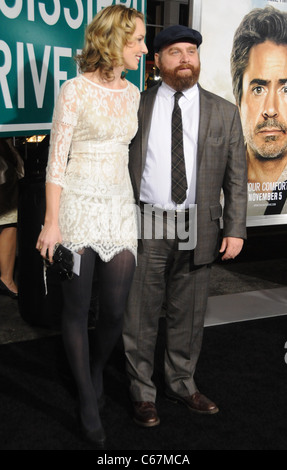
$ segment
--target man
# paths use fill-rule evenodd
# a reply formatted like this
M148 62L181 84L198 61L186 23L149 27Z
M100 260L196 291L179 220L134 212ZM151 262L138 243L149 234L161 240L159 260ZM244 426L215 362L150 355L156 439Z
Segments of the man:
M287 191L287 50L287 14L270 7L263 9L255 9L245 16L235 34L231 59L231 66L234 96L239 107L242 121L243 131L247 146L248 184L249 201L248 206L248 215L274 214L283 212L287 213L287 208L285 203Z
M152 380L154 368L154 353L163 301L166 301L166 331L165 366L166 394L170 399L181 402L193 411L210 414L218 412L216 404L199 392L194 381L194 373L201 346L211 264L218 255L221 214L220 195L222 186L225 194L224 223L224 236L220 250L223 259L233 259L241 250L246 233L246 165L244 143L239 114L236 106L204 90L197 84L200 68L198 48L202 40L200 33L184 26L171 26L159 33L154 42L155 62L160 71L162 82L142 93L139 115L139 130L130 147L130 171L136 199L141 208L142 237L139 241L138 263L128 302L123 331L131 398L133 403L134 419L138 425L146 427L157 426L160 421L156 408L156 387ZM175 91L182 91L182 95L178 102L182 113L187 189L181 202L174 203L175 196L171 194L171 145L172 137L171 124ZM154 237L145 236L150 214L145 207L153 207ZM185 231L192 238L193 231L197 226L197 243L194 249L193 240L182 242L182 228L183 219ZM159 219L163 225L163 236L156 236ZM171 237L172 221L175 226L175 237ZM196 205L198 218L193 217L196 211L189 210Z

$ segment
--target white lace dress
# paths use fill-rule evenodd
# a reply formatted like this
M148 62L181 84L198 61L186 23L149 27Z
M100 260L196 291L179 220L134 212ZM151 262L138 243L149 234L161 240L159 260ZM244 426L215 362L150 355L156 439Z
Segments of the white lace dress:
M138 88L128 81L126 89L114 90L99 86L82 75L63 83L54 111L50 142L46 181L62 186L59 216L59 223L64 245L74 251L78 251L85 247L92 247L104 261L109 261L118 253L125 249L130 250L136 257L137 243L137 229L136 208L128 168L128 148L130 141L137 131L137 114L140 96Z

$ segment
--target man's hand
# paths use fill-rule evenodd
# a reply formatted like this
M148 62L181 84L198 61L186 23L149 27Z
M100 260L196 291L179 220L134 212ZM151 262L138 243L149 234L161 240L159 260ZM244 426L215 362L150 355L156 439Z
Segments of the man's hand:
M224 237L221 244L220 253L223 253L222 260L234 259L241 251L244 243L243 239L234 237Z

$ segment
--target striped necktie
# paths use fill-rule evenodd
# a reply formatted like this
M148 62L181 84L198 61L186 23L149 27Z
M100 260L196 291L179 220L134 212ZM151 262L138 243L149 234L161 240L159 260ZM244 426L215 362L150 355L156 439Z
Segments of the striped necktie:
M183 144L182 121L181 110L179 106L178 101L182 95L182 92L176 92L174 96L174 107L172 115L172 200L177 204L181 204L186 198L187 183L186 176L184 156L183 148Z

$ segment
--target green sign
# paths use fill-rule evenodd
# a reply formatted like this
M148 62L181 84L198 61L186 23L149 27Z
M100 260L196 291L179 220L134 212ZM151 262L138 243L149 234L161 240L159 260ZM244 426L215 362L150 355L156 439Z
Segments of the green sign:
M98 0L0 0L0 135L5 136L46 134L50 132L53 108L60 88L63 82L77 75L77 66L74 58L83 46L85 27L101 9L112 4L122 4L128 7L133 7L144 13L146 0L128 0L124 1ZM142 90L144 86L144 61L141 61L139 71L128 72L128 79L134 83Z

